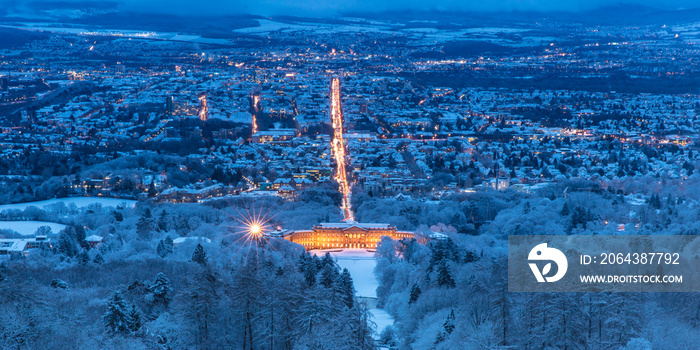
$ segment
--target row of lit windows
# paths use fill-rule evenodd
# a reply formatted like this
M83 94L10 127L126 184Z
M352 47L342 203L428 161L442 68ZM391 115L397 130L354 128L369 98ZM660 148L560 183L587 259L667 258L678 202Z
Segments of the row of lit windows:
M324 235L322 231L311 232L299 233L288 238L292 241L301 244L308 248L317 246L322 248L339 247L356 247L363 248L369 245L374 246L380 241L382 236L388 236L397 239L414 237L411 233L397 233L395 232L387 234L338 234L336 230Z
M300 234L302 235L294 235L297 237L292 237L294 241L314 240L329 241L337 241L347 239L363 239L371 241L378 241L385 235L379 236L371 236L358 234L340 235L332 235L328 236L318 235ZM394 236L394 238L409 238L414 235L408 234L395 234L390 236Z

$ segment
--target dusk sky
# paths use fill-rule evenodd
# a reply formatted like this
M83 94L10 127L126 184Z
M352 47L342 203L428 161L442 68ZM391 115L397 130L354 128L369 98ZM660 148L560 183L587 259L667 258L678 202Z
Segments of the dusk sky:
M278 1L272 0L252 1L234 0L230 1L212 0L193 1L189 0L118 0L114 1L99 2L100 6L113 7L116 3L120 9L139 12L189 14L250 14L273 15L285 14L294 15L335 15L347 12L371 12L413 10L466 11L538 11L542 12L555 11L565 11L570 12L583 11L601 7L626 4L648 6L667 10L697 7L697 2L692 0L572 0L568 1L552 0L436 0L432 1L418 0L352 0L329 2L309 0L286 0ZM30 11L36 8L69 2L86 3L72 0L65 1L43 0L28 1L18 0L0 0L2 7L20 12Z

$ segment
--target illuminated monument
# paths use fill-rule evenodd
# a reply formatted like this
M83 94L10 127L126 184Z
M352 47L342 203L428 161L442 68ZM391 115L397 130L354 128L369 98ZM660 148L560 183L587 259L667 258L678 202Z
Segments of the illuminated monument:
M314 226L312 230L304 231L297 231L284 237L290 241L302 245L308 250L314 249L355 248L375 249L382 236L387 236L396 240L404 238L411 238L415 235L410 232L397 231L395 227L388 224L374 224L358 223L350 221L339 223L323 223Z
M307 250L314 249L352 248L365 249L375 249L382 236L387 236L395 239L410 238L414 237L413 233L397 231L395 227L388 224L355 223L350 200L351 186L348 180L346 170L346 148L343 138L343 117L341 103L340 82L339 78L333 78L331 82L331 118L334 134L331 143L331 150L336 162L335 180L339 183L339 189L342 195L342 204L341 209L346 221L339 223L323 223L316 225L311 230L291 232L283 236L286 240L303 245Z

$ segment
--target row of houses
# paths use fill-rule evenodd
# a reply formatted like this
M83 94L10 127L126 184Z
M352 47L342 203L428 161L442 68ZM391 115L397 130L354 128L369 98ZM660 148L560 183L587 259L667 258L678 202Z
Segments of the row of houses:
M53 246L51 239L46 236L43 235L32 238L12 239L0 239L0 257L14 257L27 256L32 251L44 248L52 248Z

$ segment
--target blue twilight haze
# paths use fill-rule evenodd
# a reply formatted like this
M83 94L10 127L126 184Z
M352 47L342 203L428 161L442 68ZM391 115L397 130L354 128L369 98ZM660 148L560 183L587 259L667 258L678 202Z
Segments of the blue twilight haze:
M212 15L229 14L292 15L336 15L348 12L367 13L389 11L442 11L487 12L520 11L549 12L555 11L572 12L586 11L611 6L643 6L666 10L673 10L697 7L697 2L690 0L571 0L567 1L549 0L504 0L500 1L488 0L484 1L468 0L440 0L434 1L412 0L403 1L387 0L372 1L366 0L355 0L328 2L308 0L287 0L277 1L273 0L251 1L234 0L230 1L212 0L195 1L181 0L154 0L78 1L74 0L64 1L42 0L27 1L17 0L2 0L0 8L4 8L7 14L25 13L43 7L66 6L72 3L77 4L76 8L87 7L106 7L135 12Z

